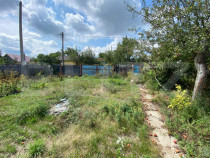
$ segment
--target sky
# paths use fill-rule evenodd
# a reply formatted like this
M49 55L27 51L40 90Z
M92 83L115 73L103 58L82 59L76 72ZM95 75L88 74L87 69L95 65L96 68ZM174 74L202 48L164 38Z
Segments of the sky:
M134 5L137 9L141 8L140 0L22 0L23 6L23 34L24 52L27 56L36 57L39 53L47 54L62 50L61 49L61 37L60 33L64 31L64 46L65 50L67 47L76 48L82 51L91 48L97 57L100 52L104 52L111 49L116 49L118 43L121 42L123 37L137 38L137 32L130 31L128 30L134 27L141 27L141 29L148 29L148 25L142 23L139 17L134 18L132 13L127 10L125 2ZM15 0L0 0L0 50L4 53L20 54L19 47L19 7L18 5L19 1Z

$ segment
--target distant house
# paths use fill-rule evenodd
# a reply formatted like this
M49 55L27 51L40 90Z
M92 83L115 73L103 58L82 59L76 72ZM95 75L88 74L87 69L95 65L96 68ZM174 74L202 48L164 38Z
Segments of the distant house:
M21 56L16 54L5 54L4 59L5 59L7 64L20 64L21 62ZM30 58L29 56L25 56L25 59L26 63L29 63L31 59Z

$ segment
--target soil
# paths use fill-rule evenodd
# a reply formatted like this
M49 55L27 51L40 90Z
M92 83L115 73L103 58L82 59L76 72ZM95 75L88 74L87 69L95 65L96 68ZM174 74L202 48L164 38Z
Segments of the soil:
M153 95L148 94L148 90L143 86L140 86L141 100L144 106L144 110L145 114L146 115L145 120L151 128L151 134L150 132L151 141L159 146L157 147L160 148L162 158L177 158L184 157L184 156L183 152L179 149L179 146L175 143L173 142L177 140L174 137L170 136L168 131L166 127L165 126L165 120L164 115L161 114L159 110L159 106L153 103L152 104L152 99L156 97Z

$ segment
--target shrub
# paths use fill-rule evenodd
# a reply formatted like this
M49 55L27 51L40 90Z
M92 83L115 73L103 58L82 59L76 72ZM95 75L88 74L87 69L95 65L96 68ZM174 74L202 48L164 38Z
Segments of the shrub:
M18 87L18 83L20 82L20 77L16 76L18 75L17 72L13 71L8 71L9 72L5 72L3 75L0 71L0 97L6 96L12 94L20 92L21 88L20 90L20 87Z
M45 150L45 144L43 140L41 139L36 140L32 145L31 143L29 146L29 153L30 157L37 157L42 156Z
M169 106L168 107L173 109L177 109L180 110L187 107L191 105L190 99L187 94L187 90L182 90L180 85L176 85L177 92L176 90L175 96L171 101Z

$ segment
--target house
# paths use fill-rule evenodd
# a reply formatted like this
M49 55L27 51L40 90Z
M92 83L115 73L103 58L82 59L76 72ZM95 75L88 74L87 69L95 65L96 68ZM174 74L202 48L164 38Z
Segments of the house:
M20 64L21 62L21 56L16 54L5 54L4 59L5 59L7 64ZM25 59L26 63L29 63L31 59L30 58L29 56L25 56Z

